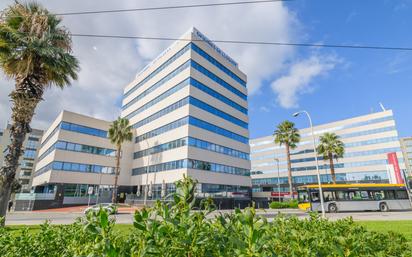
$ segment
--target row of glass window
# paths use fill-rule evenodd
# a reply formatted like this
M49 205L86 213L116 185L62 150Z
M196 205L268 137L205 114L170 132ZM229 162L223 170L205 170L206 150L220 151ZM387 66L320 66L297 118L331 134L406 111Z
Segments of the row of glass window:
M155 120L188 104L190 104L217 116L244 128L248 129L248 125L247 123L232 116L197 99L190 96L170 105L163 109L144 119L140 121L133 124L133 128L138 128L151 122Z
M35 159L37 151L32 149L27 149L27 147L24 151L24 153L23 157L26 158Z
M346 149L348 147L353 147L369 145L383 143L391 142L396 141L398 141L398 137L385 137L383 138L379 138L362 141L357 142L347 143L345 145Z
M334 164L334 168L342 168L359 167L363 166L380 165L385 165L388 163L387 159L382 159L378 160L374 160L357 162L345 163L336 163ZM302 167L293 167L291 168L292 172L316 170L316 166L306 166ZM275 162L271 163L264 163L260 165L253 165L254 169L259 167L272 166L276 164ZM321 164L323 165L319 165L319 169L330 169L330 165L328 164ZM285 168L278 170L281 172L285 172L288 170ZM399 163L403 163L403 159L401 158L397 160ZM277 173L277 169L272 171L276 171Z
M209 162L190 159L183 159L154 165L136 168L132 169L132 176L139 175L149 173L159 172L178 169L186 168L203 170L215 172L246 176L250 176L250 171L246 169Z
M393 147L395 148L385 148L373 150L362 151L345 153L344 158L354 157L361 156L365 156L379 154L394 152L399 152L402 150L398 147ZM309 157L307 158L293 159L292 158L291 163L295 163L310 162L315 161L315 157ZM273 158L276 156L273 154L270 155L255 157L253 160L259 160ZM272 162L270 163L264 163L265 165L264 166L272 165L276 164L276 162ZM276 157L277 158L285 156L285 154L277 154ZM318 160L323 160L323 156L318 156ZM279 164L285 164L288 162L284 161L283 162L279 162ZM310 151L313 153L313 150Z
M317 131L313 132L318 135L327 132L335 131L350 128L356 127L364 125L377 123L385 121L393 120L393 116L385 116L385 117L363 121L345 125L330 128L322 130ZM388 127L375 129L363 131L351 133L340 135L340 137L344 138L349 137L353 137L362 135L366 135L383 132L385 131L396 130L396 128L392 126ZM273 140L267 140L258 142L251 144L251 147L273 143ZM301 138L312 135L310 133L301 134Z
M38 140L36 141L28 139L25 145L26 149L27 148L37 149L39 144Z
M93 194L97 194L95 193L98 192L99 185L77 184L65 184L64 187L64 196L67 197L88 197L89 195L88 193L89 187L93 187Z
M122 107L123 110L130 106L158 88L177 75L189 67L189 66L194 68L209 78L240 97L245 100L247 100L247 96L228 83L223 80L205 68L191 59L180 66L150 87L137 96L127 103Z
M227 89L241 98L247 101L247 95L246 95L228 83L212 72L207 69L196 62L192 60L191 61L191 67L192 67L201 73L217 83Z
M226 137L240 142L246 144L248 144L248 138L240 135L233 132L220 127L216 126L205 121L199 119L192 116L189 116L189 124L209 131Z
M189 119L187 118L189 117L185 117L178 120L172 122L163 126L143 134L136 137L135 139L135 143L137 143L150 138L160 135L167 132L183 126L188 124Z
M140 158L146 156L162 152L177 148L188 145L189 146L196 147L202 149L219 153L242 159L248 160L249 154L230 148L223 146L215 144L202 140L191 137L186 137L169 142L147 149L134 153L134 159Z
M393 120L393 116L384 116L386 117L377 118L348 124L334 127L316 131L314 133L318 135L326 132L330 132L339 130L351 128L358 127L366 125L378 123L386 121ZM302 134L301 137L308 137L312 135L309 133L304 133L306 134Z
M155 90L163 85L177 75L182 72L186 69L190 67L190 60L188 60L188 61L178 67L174 70L172 71L160 80L151 86L135 97L127 103L123 105L122 110L124 110L133 104L142 99L149 94Z
M133 128L138 128L145 125L150 123L159 118L180 108L188 104L189 102L189 97L187 97L183 99L176 102L145 118L133 124L132 125Z
M190 44L188 44L174 55L162 64L149 75L140 82L133 87L124 94L124 98L128 96L147 82L162 71L168 66L176 60L190 49Z
M248 143L248 138L242 136L230 131L214 125L191 116L188 116L158 128L136 137L134 142L137 143L150 138L154 137L172 130L185 125L189 124L209 131L215 133L232 139L246 144Z
M158 103L164 99L190 84L191 85L214 97L219 100L244 113L247 114L247 109L241 106L213 90L194 79L188 78L165 92L134 111L124 117L130 119L136 115Z
M202 183L201 186L201 192L204 193L213 193L232 192L242 192L246 193L249 192L249 187L240 186L236 185L230 185L214 184L210 184Z
M189 79L185 79L185 80L177 84L177 85L163 93L157 97L145 104L129 114L124 117L130 120L131 118L145 110L149 109L149 108L163 100L169 96L173 94L183 88L189 85Z
M384 143L394 141L398 141L398 137L388 137L384 138L372 139L368 140L351 143L347 143L346 142L345 147L351 147L367 145L380 143ZM284 148L284 146L277 145L275 146L266 148L258 149L253 149L252 147L251 152L254 153L258 153L272 150ZM381 131L377 132L376 130L368 130L368 131L361 132L366 134L367 135L376 133L380 133ZM298 143L297 145L300 146L308 144L312 144L312 141L308 140L310 141L303 141ZM293 154L300 154L300 152L295 152L295 153L292 151ZM319 143L319 139L316 139L316 143ZM313 150L304 150L309 152L312 151L313 153ZM345 135L346 134L342 135L344 137ZM294 150L297 151L299 150ZM306 152L301 152L304 153Z
M208 54L195 44L191 43L192 49L201 56L205 58L208 61L215 66L235 80L240 84L245 87L246 87L246 82L243 80L230 70Z
M107 138L107 131L102 130L85 126L67 122L63 121L62 123L61 121L60 127L61 129L75 132L90 135L105 138Z
M354 137L367 135L379 133L391 131L396 131L396 127L394 126L388 126L390 127L386 127L374 129L362 131L350 133L344 134L339 136L342 138L349 138Z
M240 105L219 93L203 84L195 79L191 78L190 79L190 84L195 87L202 91L219 100L232 107L241 112L245 114L248 114L248 110Z
M30 141L38 142L40 139L40 138L32 136L29 136L28 139Z
M189 146L195 147L215 152L223 154L242 159L249 160L249 154L244 152L240 151L230 148L216 144L199 139L190 137L188 138Z
M346 181L375 181L386 180L388 179L386 171L375 171L373 172L342 173L336 173L336 180L341 182ZM257 179L252 178L252 185L268 185L287 184L288 182L288 177L280 177L278 182L278 177L273 177L269 178L255 178ZM292 179L293 183L304 184L313 183L317 183L317 175L306 175L304 176L293 176ZM321 174L321 183L328 183L332 182L332 176L329 174ZM273 191L278 191L275 187Z
M190 43L187 45L170 58L144 79L129 90L124 94L124 98L128 96L147 82L162 71L180 57L184 54L190 49L193 49L197 53L208 61L243 86L246 87L246 82L244 81L234 73L227 68L196 45L192 43ZM127 108L125 105L123 109Z
M197 99L193 97L189 97L189 100L190 104L195 106L206 111L226 120L237 125L242 127L246 129L248 129L248 123L234 117L216 108Z
M50 170L54 170L67 171L74 172L93 173L114 174L115 170L115 168L114 167L110 167L98 165L88 164L75 163L67 162L54 161L36 171L35 176L38 176Z

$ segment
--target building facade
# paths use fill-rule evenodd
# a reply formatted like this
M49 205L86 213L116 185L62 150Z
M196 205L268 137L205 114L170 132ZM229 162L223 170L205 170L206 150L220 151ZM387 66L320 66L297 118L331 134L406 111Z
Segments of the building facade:
M251 187L250 176L248 117L246 75L238 69L238 64L196 29L194 27L184 35L137 75L136 79L125 88L121 116L129 119L135 131L135 137L131 180L132 184L142 187L147 184L152 188L154 196L160 196L162 185L166 190L166 194L173 190L173 183L186 175L198 180L198 194L229 197L247 194Z
M125 87L121 115L129 120L133 128L134 140L123 145L118 199L125 200L126 196L131 199L138 200L147 195L149 199L158 199L174 191L174 183L187 175L198 180L197 197L211 197L222 199L224 206L237 200L243 204L251 198L247 93L246 84L246 75L239 70L238 64L194 27L168 48L138 74L133 82ZM106 136L110 122L100 120L69 112L64 110L45 133L42 141L33 184L36 188L36 193L57 194L53 204L58 206L97 201L97 197L107 197L104 192L109 192L114 182L115 149ZM98 194L98 188L104 189ZM88 192L93 192L90 198Z
M405 164L407 170L407 174L409 177L412 176L412 137L408 137L404 138L401 138L401 145L404 158Z
M37 129L32 129L32 131L27 135L25 140L23 143L23 148L24 152L19 161L20 165L16 173L16 177L19 181L21 186L20 192L25 193L30 192L35 166L37 159L38 151L40 147L40 142L44 131ZM0 166L3 166L4 156L7 150L7 146L10 144L10 125L8 124L4 130L0 131Z
M314 127L316 142L321 135L326 132L332 132L338 134L345 145L345 156L338 161L334 160L337 183L389 182L393 166L388 157L396 154L397 160L394 164L402 170L406 169L396 126L392 111L389 110L325 124ZM257 199L266 200L287 194L288 190L287 167L285 148L274 143L274 136L261 137L250 141L251 150L253 197ZM301 139L296 148L291 151L291 161L294 186L317 183L315 157L311 136L309 128L299 130ZM331 179L329 162L318 155L322 183L330 183ZM279 177L277 166L275 158L279 158Z

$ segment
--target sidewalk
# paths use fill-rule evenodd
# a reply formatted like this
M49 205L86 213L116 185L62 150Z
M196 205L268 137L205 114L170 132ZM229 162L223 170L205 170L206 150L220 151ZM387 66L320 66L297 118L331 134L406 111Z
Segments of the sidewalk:
M35 210L31 212L35 213L83 213L86 208L88 208L88 206L86 205L84 206L77 206L69 207L57 208L41 210ZM133 213L140 208L131 206L129 207L118 207L118 213ZM17 212L20 213L24 213L22 212Z

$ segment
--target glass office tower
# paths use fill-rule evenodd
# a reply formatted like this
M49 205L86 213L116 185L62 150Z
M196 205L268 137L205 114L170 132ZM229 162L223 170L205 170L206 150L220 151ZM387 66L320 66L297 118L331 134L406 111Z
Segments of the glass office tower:
M134 148L131 181L144 194L143 188L147 185L150 189L152 198L157 198L174 190L173 182L180 179L185 175L198 180L197 194L201 197L206 196L229 198L237 198L248 197L251 185L250 178L249 143L246 75L240 71L237 63L195 28L185 34L138 74L135 80L125 88L121 116L129 119L135 131Z

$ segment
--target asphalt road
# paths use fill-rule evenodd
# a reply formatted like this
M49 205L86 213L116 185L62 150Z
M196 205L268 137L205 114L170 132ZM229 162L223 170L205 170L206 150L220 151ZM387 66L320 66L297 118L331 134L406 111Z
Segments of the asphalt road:
M68 213L60 212L12 212L7 215L6 220L6 225L34 225L41 224L48 220L53 224L69 224L74 222L76 218L84 216L84 214L80 212L66 212ZM355 220L361 221L364 220L412 220L412 211L404 211L400 212L388 212L384 213L378 212L351 212L332 214L327 213L326 217L331 220L336 220L351 216ZM295 215L300 218L307 218L308 214L298 210L291 210L267 210L265 211L259 210L258 215L264 216L270 220L280 213L287 215ZM117 224L132 224L133 220L133 214L129 213L122 213L115 216ZM212 213L212 217L218 213ZM228 211L220 211L223 212L230 212Z

